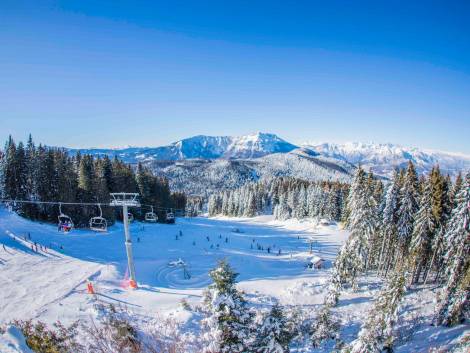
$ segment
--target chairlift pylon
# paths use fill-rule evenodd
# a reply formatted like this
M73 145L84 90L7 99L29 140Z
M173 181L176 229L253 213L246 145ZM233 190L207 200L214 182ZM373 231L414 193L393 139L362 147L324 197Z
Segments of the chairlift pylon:
M102 211L101 207L98 203L97 205L99 209L100 215L95 217L92 217L89 222L89 226L91 230L101 232L106 232L107 230L107 221L102 215Z
M154 211L153 206L151 206L151 211L146 213L145 216L145 221L148 222L155 222L159 219L158 218Z
M74 225L72 219L67 215L63 213L62 212L61 207L61 203L59 203L59 207L58 226L58 231L60 231L66 233L70 232L74 227Z

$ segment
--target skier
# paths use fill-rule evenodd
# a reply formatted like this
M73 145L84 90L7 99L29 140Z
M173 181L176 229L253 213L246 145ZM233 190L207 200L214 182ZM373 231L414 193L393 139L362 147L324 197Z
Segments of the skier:
M183 234L181 230L180 229L179 232L180 238Z
M6 245L2 244L3 250L6 252L7 251L5 246Z
M269 246L267 249L268 254L269 253L270 253L271 250Z
M209 236L206 236L207 241L209 242L210 240Z
M228 237L226 237L225 240L226 243L228 243Z

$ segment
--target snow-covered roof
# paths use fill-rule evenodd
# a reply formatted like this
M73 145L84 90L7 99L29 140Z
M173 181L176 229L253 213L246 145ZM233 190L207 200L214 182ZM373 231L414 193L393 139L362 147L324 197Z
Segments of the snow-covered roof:
M313 256L310 260L311 263L315 264L320 262L324 262L326 260L318 256Z

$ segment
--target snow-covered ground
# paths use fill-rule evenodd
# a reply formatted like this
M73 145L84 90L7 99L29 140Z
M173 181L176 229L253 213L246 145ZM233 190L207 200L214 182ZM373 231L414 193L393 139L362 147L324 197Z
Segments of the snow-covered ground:
M99 313L95 310L97 302L123 305L136 319L144 322L163 315L190 322L194 315L180 304L182 299L194 304L199 304L204 290L210 282L208 272L221 259L225 257L240 274L239 288L245 291L248 300L254 305L265 306L278 301L287 305L300 305L313 311L322 302L330 267L338 249L348 234L336 225L317 226L307 221L275 221L270 215L250 219L208 218L178 219L175 225L133 223L131 229L139 290L131 290L126 287L127 266L122 223L115 224L105 235L87 230L75 230L68 234L59 233L54 225L30 222L0 207L0 279L2 286L0 293L0 325L15 319L36 319L50 323L59 320L66 324L79 320L95 319ZM397 352L424 352L430 347L450 343L470 327L462 326L447 330L429 326L429 318L432 312L435 288L429 287L410 292L406 297L402 311L407 319L400 324L404 331ZM379 279L366 278L357 293L343 293L338 308L334 309L343 322L342 338L349 342L355 337L371 303L371 299L379 288ZM326 259L326 269L320 270L305 269L305 263L314 255ZM86 293L87 278L91 280L98 294L96 298ZM49 249L36 252L30 248L35 243ZM185 278L180 259L185 263L191 278ZM405 327L415 324L414 332L407 334Z

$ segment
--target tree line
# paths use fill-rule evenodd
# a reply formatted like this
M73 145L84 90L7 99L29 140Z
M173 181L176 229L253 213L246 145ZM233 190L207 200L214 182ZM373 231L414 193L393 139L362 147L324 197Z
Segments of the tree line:
M324 218L339 221L342 216L346 198L349 190L349 185L344 183L327 181L321 182L307 181L290 177L280 177L276 178L264 178L256 182L248 183L238 189L221 191L210 196L208 202L208 211L210 216L221 215L240 217L251 217L261 214L274 214L277 219L300 218Z
M160 208L171 208L184 209L186 205L186 198L183 193L171 193L167 179L155 175L140 163L134 168L130 165L123 162L117 158L111 159L106 156L95 158L90 155L77 153L71 156L66 149L50 147L42 145L36 146L30 135L27 144L21 142L17 143L10 137L6 143L4 150L0 152L0 189L2 198L12 200L45 201L92 203L110 203L110 193L117 192L134 192L140 194L140 203L147 205L153 205L160 220L165 219L166 211ZM21 215L29 219L42 221L55 222L59 214L59 209L57 205L12 202L8 205ZM62 212L71 216L76 226L86 226L90 218L99 215L99 210L97 206L61 205ZM102 207L103 217L112 223L121 216L119 211L111 207ZM137 219L143 219L146 212L150 211L149 207L140 209L129 209Z
M349 353L392 351L394 342L393 328L398 319L398 311L401 300L409 288L432 281L441 287L437 296L433 325L457 325L469 317L470 279L470 173L463 178L459 175L453 183L449 177L442 175L437 165L428 176L417 177L414 165L410 162L406 170L397 171L380 199L376 199L368 181L367 173L359 167L354 178L346 204L345 225L350 231L350 236L340 250L335 262L328 292L325 298L325 310L329 313L337 303L342 290L348 287L354 290L358 288L358 276L374 273L384 278L385 284L375 301L355 341L342 350ZM323 325L328 328L334 322L328 314Z

